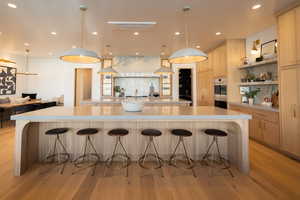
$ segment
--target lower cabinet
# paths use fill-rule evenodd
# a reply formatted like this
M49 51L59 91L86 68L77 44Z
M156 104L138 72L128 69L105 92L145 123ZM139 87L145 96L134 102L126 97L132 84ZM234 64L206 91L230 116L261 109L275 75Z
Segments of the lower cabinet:
M230 105L230 109L236 111L241 112L252 115L252 120L250 120L249 125L249 134L250 138L251 138L268 145L278 149L280 148L280 132L279 117L279 113L276 112L266 111L248 107L246 108L242 106Z

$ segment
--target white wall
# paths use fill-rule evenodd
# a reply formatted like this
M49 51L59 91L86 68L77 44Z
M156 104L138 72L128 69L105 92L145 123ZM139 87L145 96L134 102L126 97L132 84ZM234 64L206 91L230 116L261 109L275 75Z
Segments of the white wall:
M21 55L14 55L1 52L0 53L0 58L3 58L11 60L16 62L16 64L14 64L0 63L1 66L6 66L13 67L17 68L17 71L23 71L23 70L25 67L25 56ZM27 80L25 76L17 75L16 86L16 94L14 95L0 95L0 98L7 97L12 97L17 96L15 97L21 96L22 92L23 92L26 90L27 86Z
M258 47L259 51L257 54L253 55L251 54L251 50L253 46L253 41L258 40L260 40L262 44L269 41L276 39L277 39L277 29L276 25L273 26L252 35L248 36L246 39L246 55L249 59L251 62L255 62L255 59L258 57L260 57L260 47L259 49Z
M52 99L59 96L64 95L64 102L66 106L74 106L74 97L75 75L75 68L92 68L93 72L92 83L92 99L99 99L100 95L100 81L99 76L97 73L100 68L100 64L85 65L81 65L63 62L57 58L32 58L29 62L29 71L38 73L40 75L36 76L28 77L28 83L27 92L33 92L38 93L38 97L44 99Z

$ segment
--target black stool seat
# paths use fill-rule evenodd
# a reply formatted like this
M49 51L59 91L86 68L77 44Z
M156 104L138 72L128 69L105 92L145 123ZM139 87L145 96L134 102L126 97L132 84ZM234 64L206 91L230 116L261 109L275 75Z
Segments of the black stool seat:
M189 131L184 129L174 129L170 132L174 135L179 136L189 137L187 136L192 136L192 132Z
M108 132L108 135L113 136L124 136L128 134L130 132L126 129L120 128L116 129L113 129Z
M49 135L57 135L66 133L69 129L67 128L54 128L56 129L51 129L45 132L47 133L44 134Z
M77 132L77 135L92 135L98 133L98 129L94 128L85 128L87 129L82 129Z
M203 132L206 134L212 136L216 136L223 137L227 136L227 133L221 130L215 129L207 129Z
M158 136L162 135L161 131L160 131L156 129L145 129L143 130L142 130L141 134L145 136Z

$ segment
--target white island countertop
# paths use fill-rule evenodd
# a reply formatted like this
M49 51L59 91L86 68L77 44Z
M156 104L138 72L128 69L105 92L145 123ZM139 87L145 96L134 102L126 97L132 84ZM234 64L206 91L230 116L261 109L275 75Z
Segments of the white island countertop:
M214 107L207 107L203 106L197 107L175 106L145 106L142 112L125 112L121 106L82 106L78 107L54 107L21 114L12 116L11 119L14 120L44 121L45 120L197 120L201 119L210 120L231 120L242 119L246 120L251 119L251 115L241 113L234 111L222 109Z

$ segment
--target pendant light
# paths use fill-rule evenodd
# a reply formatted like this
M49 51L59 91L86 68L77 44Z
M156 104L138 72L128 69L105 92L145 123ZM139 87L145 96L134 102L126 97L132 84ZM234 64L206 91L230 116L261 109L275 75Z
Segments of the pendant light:
M172 68L171 64L170 67L168 67L164 66L161 62L161 67L154 72L155 74L159 75L170 74L174 73L172 69ZM165 51L166 46L164 44L162 47L162 52L166 52Z
M98 72L98 74L105 75L110 75L114 76L118 74L118 73L113 67L113 66L112 62L113 58L110 54L111 53L110 50L111 45L110 47L110 45L106 45L106 52L104 52L104 55L106 55L105 57L111 59L111 65L105 68L104 69L104 65ZM104 63L106 59L104 58L103 59L103 66L104 64Z
M0 64L1 62L4 63L16 64L16 62L6 59L2 58L0 58Z
M189 48L189 38L188 31L187 18L186 16L185 29L185 34L186 44L186 48L182 49L179 50L173 53L169 58L170 63L181 64L186 64L200 62L205 60L208 58L207 54L206 54L203 52L193 48ZM186 13L191 10L190 6L186 6L183 8L183 12Z
M64 53L60 58L62 60L68 62L75 63L90 64L94 63L98 63L100 62L100 58L98 56L96 52L87 50L83 48L84 34L83 28L84 30L84 24L85 12L87 9L87 7L83 5L80 6L81 16L81 44L80 48L74 48Z
M15 74L20 75L38 75L37 73L33 73L28 71L28 67L29 57L30 50L28 49L26 49L25 52L25 72L18 72Z

